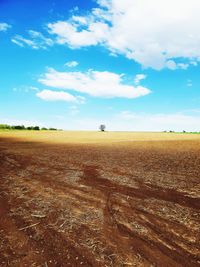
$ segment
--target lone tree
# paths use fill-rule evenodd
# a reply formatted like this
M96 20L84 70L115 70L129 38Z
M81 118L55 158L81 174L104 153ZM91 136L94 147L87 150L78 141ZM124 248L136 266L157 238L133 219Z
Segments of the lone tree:
M100 131L104 132L106 127L104 124L101 124L99 127Z

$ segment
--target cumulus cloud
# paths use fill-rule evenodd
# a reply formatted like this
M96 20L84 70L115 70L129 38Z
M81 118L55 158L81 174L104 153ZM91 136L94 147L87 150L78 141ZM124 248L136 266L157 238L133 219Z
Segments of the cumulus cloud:
M43 90L37 93L37 94L35 95L43 100L48 101L58 101L73 102L77 102L77 98L70 94L66 92L59 91L45 90L47 89Z
M11 25L10 25L6 23L0 23L0 31L6 32L4 31L7 31L10 27L11 29Z
M15 35L11 40L12 42L21 47L29 46L30 47L33 49L37 50L40 49L46 49L51 46L53 45L53 41L49 38L45 37L42 33L36 31L30 30L28 32L28 38L26 38L20 35Z
M57 88L61 89L72 90L92 96L97 97L105 97L109 98L118 97L130 98L135 98L147 95L151 93L150 89L140 86L135 86L126 84L124 80L124 76L114 73L106 71L101 72L99 71L90 70L86 72L60 72L50 68L39 80L39 82L46 86Z
M65 62L65 66L72 68L77 66L80 64L76 61L71 61L66 63Z
M57 36L57 43L62 44L66 44L70 46L72 48L78 48L86 46L96 45L105 41L105 37L109 32L109 27L106 23L98 21L98 22L90 22L86 20L86 26L84 22L80 25L77 21L73 18L69 21L59 21L55 23L48 23L49 33L53 34ZM86 28L87 29L82 29L83 24Z
M139 63L144 67L150 67L159 70L163 68L168 68L172 70L179 69L186 69L190 64L196 65L200 57L200 36L199 32L200 18L199 14L200 6L200 0L194 0L187 1L179 0L150 0L96 0L99 7L93 9L85 16L73 15L66 21L58 21L48 24L49 33L55 35L57 43L67 45L72 48L78 48L86 46L99 45L105 46L111 53L124 55L126 57Z

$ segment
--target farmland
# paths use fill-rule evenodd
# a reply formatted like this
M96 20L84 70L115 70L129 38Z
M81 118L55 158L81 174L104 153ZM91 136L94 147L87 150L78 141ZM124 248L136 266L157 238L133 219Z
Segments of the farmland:
M196 134L109 132L71 132L59 131L55 132L11 131L0 131L0 267L24 267L39 266L49 267L82 266L104 267L153 266L181 266L200 266L200 135Z

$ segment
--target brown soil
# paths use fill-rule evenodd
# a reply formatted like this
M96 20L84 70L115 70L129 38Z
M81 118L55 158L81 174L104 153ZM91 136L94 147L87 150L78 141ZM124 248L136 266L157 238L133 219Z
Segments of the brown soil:
M47 144L17 141L17 140L1 138L0 143L0 266L22 267L26 266L30 267L93 266L97 267L104 266L157 266L161 267L168 266L200 266L200 141L196 140L191 141L127 142L111 145L79 144Z

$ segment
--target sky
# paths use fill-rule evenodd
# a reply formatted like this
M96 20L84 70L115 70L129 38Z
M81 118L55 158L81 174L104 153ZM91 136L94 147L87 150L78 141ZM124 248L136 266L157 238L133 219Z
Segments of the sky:
M194 0L87 0L62 0L58 1L52 0L45 1L29 0L0 0L0 123L34 125L59 128L69 130L97 130L100 124L105 124L108 131L162 131L166 130L183 131L200 131L200 15L200 0Z

